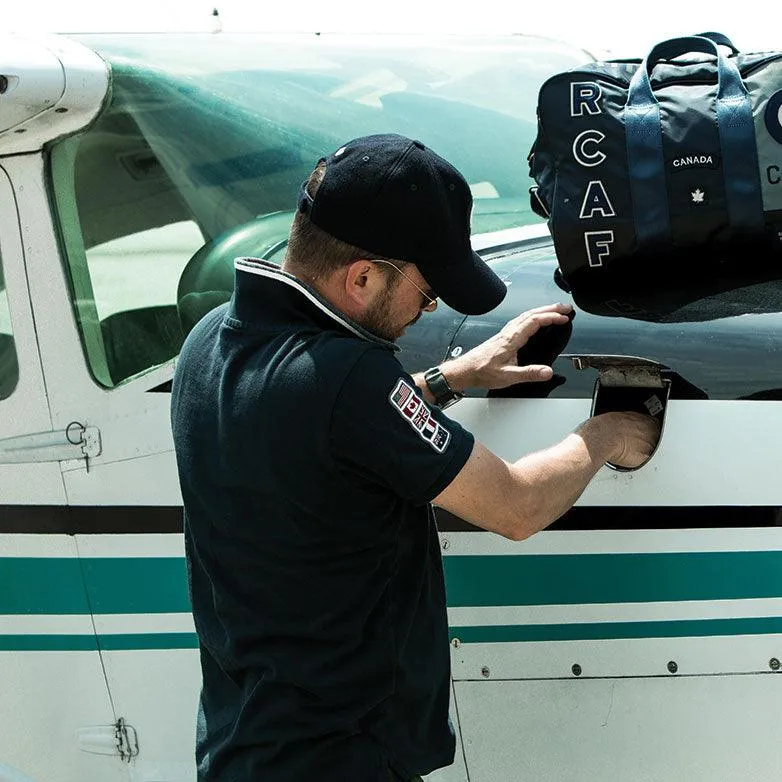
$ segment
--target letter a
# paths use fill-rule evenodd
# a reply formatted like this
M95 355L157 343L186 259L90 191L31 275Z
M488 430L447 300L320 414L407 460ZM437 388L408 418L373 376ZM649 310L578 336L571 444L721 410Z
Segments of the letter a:
M602 95L601 88L599 84L592 82L575 82L571 84L571 117L584 116L584 109L590 115L594 115L602 113L598 102Z
M603 266L603 260L608 257L610 253L610 249L609 245L614 242L614 233L611 229L607 231L600 231L586 232L584 235L589 265L591 267L599 267Z
M615 212L601 181L597 180L593 180L589 182L583 202L580 214L581 219L591 218L596 212L600 213L602 217L615 217Z

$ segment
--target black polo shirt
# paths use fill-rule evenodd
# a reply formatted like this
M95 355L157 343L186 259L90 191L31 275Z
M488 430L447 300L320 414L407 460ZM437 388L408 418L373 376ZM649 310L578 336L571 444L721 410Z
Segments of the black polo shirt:
M233 300L204 317L187 338L177 365L172 396L172 421L185 513L185 538L192 604L200 644L203 684L199 710L196 753L200 780L286 782L387 782L389 765L404 779L452 763L455 741L448 719L450 669L442 562L430 501L452 481L472 453L473 437L439 410L428 407L395 356L395 346L364 331L294 278L265 262L238 260Z

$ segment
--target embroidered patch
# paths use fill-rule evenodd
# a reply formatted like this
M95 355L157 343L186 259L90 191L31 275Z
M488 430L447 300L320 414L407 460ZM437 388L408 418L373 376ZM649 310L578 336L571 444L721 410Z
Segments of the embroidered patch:
M405 380L400 378L389 397L390 402L408 422L415 431L439 453L444 451L450 439L450 432L437 421L420 395Z
M674 171L699 168L718 169L721 167L721 157L714 153L698 153L689 155L682 155L667 160L670 169Z

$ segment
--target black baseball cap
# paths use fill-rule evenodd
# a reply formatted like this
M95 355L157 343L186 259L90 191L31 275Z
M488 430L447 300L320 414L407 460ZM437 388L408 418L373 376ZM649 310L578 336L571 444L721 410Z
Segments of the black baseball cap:
M325 176L313 199L306 190L306 181L300 190L298 208L309 215L310 221L332 236L375 255L414 263L437 296L454 309L466 315L484 314L499 305L506 293L506 285L471 248L470 231L472 197L468 184L458 170L419 141L393 134L363 136L348 142L320 161L326 162Z

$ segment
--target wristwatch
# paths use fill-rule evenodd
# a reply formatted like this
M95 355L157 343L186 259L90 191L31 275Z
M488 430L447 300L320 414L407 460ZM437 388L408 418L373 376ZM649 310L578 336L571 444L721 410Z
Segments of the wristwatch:
M424 379L429 390L432 394L435 400L436 405L442 408L461 398L463 395L453 390L439 368L436 366L427 370L424 374Z

